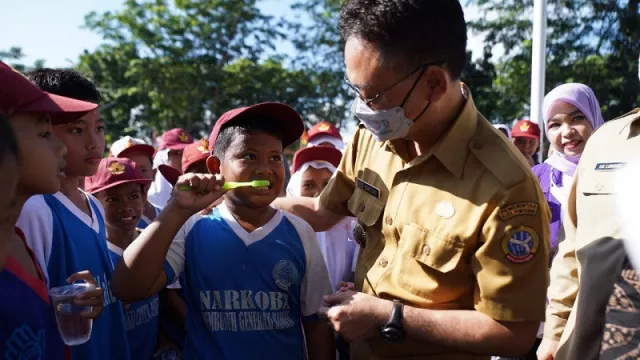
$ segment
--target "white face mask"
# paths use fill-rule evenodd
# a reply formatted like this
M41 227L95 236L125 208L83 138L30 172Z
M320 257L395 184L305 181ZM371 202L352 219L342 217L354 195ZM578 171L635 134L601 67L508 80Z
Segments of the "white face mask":
M405 137L408 133L413 121L404 115L404 109L401 107L396 107L386 110L372 110L361 98L357 97L352 105L351 110L355 117L362 122L367 129L371 132L378 141L383 142L389 140L397 139Z

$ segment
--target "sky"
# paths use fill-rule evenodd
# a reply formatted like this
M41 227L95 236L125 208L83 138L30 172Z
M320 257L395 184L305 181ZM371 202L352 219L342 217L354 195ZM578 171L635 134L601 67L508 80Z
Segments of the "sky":
M0 8L4 9L0 14L0 50L4 50L14 46L21 47L26 56L22 62L32 64L39 59L45 60L45 65L51 67L64 67L72 65L80 54L86 49L91 51L101 44L101 37L82 27L85 15L92 11L100 12L117 10L122 7L124 0L0 0ZM262 0L260 7L263 12L270 15L281 16L290 11L289 7L295 0ZM469 34L469 48L477 55L481 54L482 48L482 41L476 36ZM293 50L289 43L280 43L277 50L287 53ZM472 11L464 9L468 19Z
M125 0L0 0L0 8L4 9L0 14L0 50L6 50L14 46L22 48L25 58L20 61L29 65L40 59L45 60L45 67L68 67L73 65L80 54L86 50L92 51L101 44L101 36L83 28L85 15L93 11L99 12L114 11L121 9ZM285 15L290 11L290 5L296 0L262 0L259 6L265 14L277 16ZM469 47L476 57L481 55L483 46L481 38L469 33ZM292 44L285 42L276 44L276 51L283 53L290 53L293 49ZM342 132L345 137L349 137L355 130L355 123L349 123ZM465 13L468 20L472 13L470 8L466 8Z

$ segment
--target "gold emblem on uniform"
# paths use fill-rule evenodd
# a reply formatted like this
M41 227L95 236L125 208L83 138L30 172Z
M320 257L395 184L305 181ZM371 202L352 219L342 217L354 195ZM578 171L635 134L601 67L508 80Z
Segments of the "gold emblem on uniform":
M183 131L181 131L179 135L178 134L179 140L183 143L187 143L189 140L189 138L187 134Z
M529 123L522 123L519 128L521 132L522 131L525 132L529 130L530 126Z
M522 202L518 203L510 204L500 209L498 212L499 217L504 221L505 221L514 217L524 215L536 215L538 211L539 206L537 203L529 202Z
M197 147L197 149L203 153L208 153L209 151L209 141L206 139L201 139L200 142L200 146Z
M330 125L326 123L321 123L320 125L319 123L318 130L321 131L328 131L330 129Z
M110 163L107 168L110 173L114 175L120 175L124 173L126 168L125 167L124 165L119 162L115 161L114 161Z

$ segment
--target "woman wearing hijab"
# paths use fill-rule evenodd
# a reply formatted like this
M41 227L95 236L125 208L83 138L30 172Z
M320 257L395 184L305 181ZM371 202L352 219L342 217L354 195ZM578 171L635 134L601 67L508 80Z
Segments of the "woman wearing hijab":
M556 251L558 243L563 239L561 219L568 197L575 171L586 142L593 132L604 123L601 113L599 103L591 89L586 85L575 83L569 83L557 87L545 96L542 109L543 125L544 132L549 140L551 149L549 158L543 163L536 165L532 168L539 180L541 189L544 194L551 211L550 236L551 260ZM512 358L498 357L493 358L501 360L537 360L536 351L541 342L543 327L541 324L538 334L538 338L532 349L525 356Z
M553 150L547 160L543 163L535 166L533 170L539 180L541 188L546 198L551 211L550 237L552 254L554 253L559 242L563 239L561 222L563 209L567 201L573 178L578 162L588 139L594 131L604 123L599 103L592 90L587 85L576 83L568 83L557 87L544 97L542 111L544 130Z

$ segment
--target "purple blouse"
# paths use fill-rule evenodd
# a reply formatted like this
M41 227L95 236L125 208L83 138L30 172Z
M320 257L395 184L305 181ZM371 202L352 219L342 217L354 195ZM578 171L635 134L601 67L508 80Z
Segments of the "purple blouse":
M539 181L540 186L551 212L550 233L550 249L554 249L557 248L558 242L558 234L562 225L561 220L561 204L550 191L552 181L559 186L562 186L562 173L546 163L542 163L533 167L532 169Z

